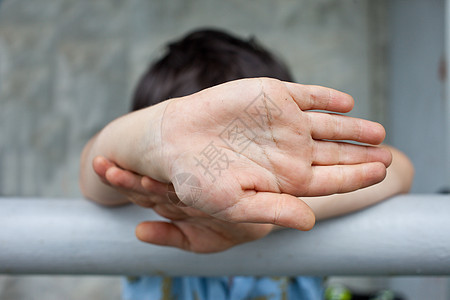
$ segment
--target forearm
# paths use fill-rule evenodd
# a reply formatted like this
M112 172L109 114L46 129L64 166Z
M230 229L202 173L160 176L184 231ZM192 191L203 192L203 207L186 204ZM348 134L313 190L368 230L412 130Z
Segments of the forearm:
M119 205L129 203L129 202L123 194L118 193L116 189L102 182L99 177L94 171L92 164L96 155L92 148L98 137L98 133L86 144L81 155L80 164L79 184L82 194L88 199L103 205Z
M316 216L316 220L320 220L350 213L367 207L382 201L395 195L408 192L412 183L414 173L414 169L412 164L405 154L394 148L388 146L384 146L391 150L393 157L392 163L387 170L386 178L381 182L375 185L349 193L318 197L302 197L301 199L307 203L312 209Z
M87 143L82 152L80 163L80 177L79 179L81 191L85 197L96 202L107 205L115 205L127 203L126 197L113 188L103 182L93 169L93 161L95 157L102 156L112 161L119 166L124 169L144 175L151 176L161 181L166 181L164 167L154 162L159 160L161 124L165 108L168 103L164 103L128 114L117 119L110 123ZM152 164L147 162L152 161Z

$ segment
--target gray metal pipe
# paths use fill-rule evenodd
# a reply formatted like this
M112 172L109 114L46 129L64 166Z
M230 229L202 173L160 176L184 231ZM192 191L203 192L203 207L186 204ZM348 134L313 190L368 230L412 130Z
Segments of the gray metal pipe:
M134 235L134 228L140 221L160 218L150 210L131 205L118 208L107 208L79 199L48 199L0 198L0 273L11 274L57 274L178 275L336 275L450 275L450 197L446 195L409 195L396 197L365 210L339 218L321 222L310 232L287 230L274 233L263 239L236 247L224 252L215 254L194 254L172 248L155 246L139 242Z

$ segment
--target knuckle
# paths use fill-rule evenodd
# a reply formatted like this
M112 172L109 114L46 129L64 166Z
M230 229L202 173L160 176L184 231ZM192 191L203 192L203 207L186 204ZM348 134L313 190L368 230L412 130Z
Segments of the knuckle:
M275 205L274 215L272 220L272 224L278 224L278 222L279 222L282 210L283 202L281 198L277 198Z

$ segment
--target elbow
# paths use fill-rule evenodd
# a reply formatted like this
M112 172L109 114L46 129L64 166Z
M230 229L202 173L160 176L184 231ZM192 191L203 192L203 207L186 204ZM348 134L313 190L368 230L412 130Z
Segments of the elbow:
M402 152L397 149L393 150L394 162L396 170L399 176L401 183L401 188L400 193L404 194L409 193L413 184L414 177L415 171L414 165L410 159L406 154Z
M405 186L404 193L409 193L411 189L413 182L415 173L415 169L413 164L409 158L407 156L406 159L405 167L407 170L407 177Z

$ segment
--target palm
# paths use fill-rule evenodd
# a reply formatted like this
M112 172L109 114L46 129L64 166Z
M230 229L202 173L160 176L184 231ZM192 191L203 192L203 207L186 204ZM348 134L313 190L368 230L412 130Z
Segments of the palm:
M315 196L355 190L381 181L385 173L385 165L389 165L390 155L383 149L322 141L326 139L336 140L345 139L376 144L384 139L384 131L380 125L366 121L335 115L307 111L313 109L326 109L342 112L350 110L352 105L349 95L322 88L306 87L300 91L289 84L269 79L235 81L197 93L195 100L183 98L172 101L168 106L162 123L162 151L167 173L174 184L176 193L183 203L223 220L235 222L249 222L268 223L308 230L313 224L312 212L294 196ZM191 177L191 184L186 184L186 177Z

